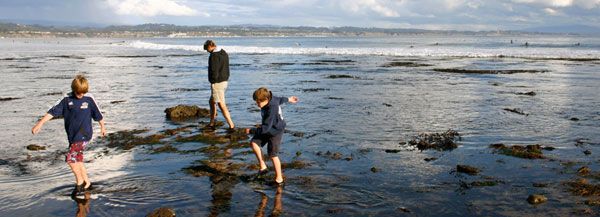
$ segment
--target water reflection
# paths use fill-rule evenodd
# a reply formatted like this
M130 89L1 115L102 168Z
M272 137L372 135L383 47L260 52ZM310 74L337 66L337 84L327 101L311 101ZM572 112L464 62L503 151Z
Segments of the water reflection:
M239 181L237 177L226 175L216 175L216 174L210 177L212 193L212 197L210 211L210 216L217 216L221 213L227 213L230 209L232 197L233 195L231 191Z
M86 217L90 210L91 194L90 192L85 192L82 199L76 196L73 196L72 198L77 204L77 210L76 217Z
M283 190L283 186L278 186L275 192L275 194L273 208L270 215L268 216L275 216L273 217L280 216L283 212L282 196ZM265 210L267 207L268 202L268 198L266 194L261 192L260 193L261 198L256 212L254 216L256 217L260 217L265 216Z

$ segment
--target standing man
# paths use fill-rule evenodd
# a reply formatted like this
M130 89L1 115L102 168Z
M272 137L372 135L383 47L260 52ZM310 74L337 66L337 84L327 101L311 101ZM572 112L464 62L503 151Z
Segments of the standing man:
M225 102L225 92L227 88L230 71L229 70L229 58L227 53L222 49L217 49L216 44L211 40L207 40L204 44L203 49L210 53L208 64L208 79L211 84L211 96L209 101L210 107L210 122L208 127L215 128L215 120L217 115L216 110L216 105L217 103L229 126L229 130L233 130L235 126L231 119L230 114Z

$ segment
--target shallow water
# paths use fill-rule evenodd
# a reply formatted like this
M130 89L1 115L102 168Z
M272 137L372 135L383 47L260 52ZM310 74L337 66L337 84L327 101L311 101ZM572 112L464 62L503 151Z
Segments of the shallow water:
M250 96L254 89L264 85L280 96L298 95L300 103L283 107L289 130L304 133L303 137L284 135L282 161L302 160L311 164L307 168L285 170L288 183L282 191L263 184L226 178L193 177L181 170L203 159L215 160L202 153L187 154L173 153L151 154L149 150L161 145L142 146L128 151L108 149L102 139L96 139L86 156L88 171L97 188L88 201L91 216L143 216L157 207L170 206L181 216L221 215L234 216L278 212L277 200L284 216L349 215L419 215L446 216L543 214L550 215L569 215L576 210L589 208L598 214L599 208L582 204L584 198L571 195L561 182L578 177L573 172L583 164L598 171L600 103L600 40L595 37L571 36L429 36L425 35L383 38L216 38L217 43L230 53L231 77L226 99L237 127L250 127L261 119ZM201 39L0 39L0 84L3 88L0 104L0 159L8 162L0 168L0 214L27 216L46 215L61 216L77 212L78 204L67 196L71 189L73 178L57 152L64 151L67 146L61 119L48 122L40 134L33 136L29 132L35 122L69 87L70 81L77 72L84 72L90 81L91 89L105 116L109 132L146 128L152 133L206 120L202 119L179 123L165 120L163 109L180 104L193 104L206 107L209 91L206 70L207 54L201 51ZM453 128L462 135L459 148L449 151L419 151L404 144L421 132L441 132ZM490 143L550 145L558 150L544 152L550 159L537 160L521 159L497 154L487 147ZM435 72L439 68L547 70L543 73L493 74L470 74ZM470 176L452 172L458 163L482 168L481 176ZM460 183L487 179L502 180L497 186L463 188ZM236 150L232 162L255 163L254 156L245 148ZM201 143L165 141L182 151L209 146ZM525 201L531 193L544 193L550 200L535 207ZM429 65L417 67L382 67L391 62L409 62ZM35 152L24 149L29 144L46 145L48 150ZM340 152L343 160L335 160L317 153ZM519 108L528 116L507 112L503 108ZM350 75L354 78L329 79L329 75ZM536 182L548 183L550 187L536 188L531 185ZM581 137L587 141L583 146L574 146ZM536 96L516 95L533 90ZM385 153L385 149L399 149L400 153ZM439 158L429 162L422 160L430 157ZM591 150L592 155L584 155L583 150ZM529 48L521 45L526 41L530 43Z

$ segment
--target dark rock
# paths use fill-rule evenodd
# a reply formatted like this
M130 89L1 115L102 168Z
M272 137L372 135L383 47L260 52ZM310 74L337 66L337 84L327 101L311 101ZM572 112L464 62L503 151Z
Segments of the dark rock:
M330 75L325 78L332 79L348 78L359 78L351 75L341 74L336 74L334 75Z
M548 70L529 70L507 69L502 70L486 69L466 69L446 68L437 68L432 70L439 72L455 73L472 74L505 74L526 73L541 73L548 72Z
M191 118L209 117L209 110L193 105L194 106L184 105L177 105L177 106L165 109L166 116L168 119L177 120L181 120Z
M528 145L524 147L522 146L516 145L510 146L506 146L502 144L493 144L489 147L496 149L498 153L505 155L521 158L532 159L541 159L545 158L542 153L541 150L541 146L539 145Z
M186 137L180 137L176 138L177 143L178 142L199 142L207 144L222 144L226 143L231 140L225 136L215 134L215 133L208 132L204 132L202 133L197 135Z
M380 172L380 169L376 168L377 167L373 167L369 170L374 173Z
M401 207L396 209L398 212L410 213L411 211L408 209L404 207Z
M549 146L544 146L543 149L547 151L552 151L556 149L556 148Z
M148 217L175 217L176 215L175 211L172 208L168 207L162 207L156 209L147 215L145 216Z
M543 195L535 194L533 194L529 196L527 200L530 204L538 204L543 203L547 201L547 198Z
M139 130L128 130L118 131L113 133L109 133L104 139L106 141L109 148L117 148L125 150L129 150L137 146L142 145L156 144L160 143L161 138L162 139L166 137L162 134L157 134L146 136L142 136L138 135L149 131L145 129Z
M578 121L581 119L574 117L569 119L572 121Z
M312 92L327 91L331 89L323 88L304 88L306 89L301 89L301 91L306 92Z
M398 149L385 149L387 150L383 150L387 153L398 153L402 151Z
M395 62L390 62L383 65L380 67L387 67L385 68L394 67L422 67L433 66L429 64L418 63L414 62L400 61L393 61Z
M499 182L500 181L491 180L488 180L484 181L474 181L470 183L470 186L479 187L483 187L496 186Z
M600 185L598 184L594 184L588 183L588 181L587 180L582 178L583 179L578 179L574 181L570 181L565 183L566 185L570 187L569 190L572 194L580 196L600 196Z
M510 109L512 108L504 108L503 110L518 114L527 116L530 115L525 113L520 109L516 108Z
M300 155L303 154L299 151L296 152L296 157L302 156Z
M22 98L11 97L8 97L4 98L0 98L0 101L8 101L20 99Z
M112 104L117 104L122 103L127 101L125 100L116 100L114 101L109 102Z
M31 145L26 146L27 150L33 151L46 150L46 147L44 146L33 144L29 144Z
M532 183L533 187L544 188L542 187L546 187L549 185L546 183L533 183L533 185Z
M152 150L153 155L154 154L161 153L173 153L178 152L178 149L169 144L167 144L163 146Z
M0 160L0 165L7 165L10 163L8 161L1 159Z
M392 107L392 105L387 103L383 103L381 104L388 107Z
M600 206L600 199L589 199L583 202L586 203L584 204L591 206Z
M465 173L471 175L475 175L479 173L481 171L478 168L466 165L457 165L457 172L461 173Z
M176 89L171 89L171 91L176 92L191 92L198 91L201 89L193 88L174 88Z
M589 167L585 166L582 167L577 170L577 173L581 176L586 176L590 174L591 173L591 169Z
M420 150L434 149L440 151L447 150L451 150L456 148L459 146L454 142L456 139L460 140L461 138L458 132L451 129L443 133L432 133L430 134L426 133L422 133L412 140L407 143L412 146L416 146Z
M534 96L537 94L533 91L529 91L531 92L518 92L515 94L520 95Z
M437 160L439 158L433 157L429 158L425 158L424 160L428 162Z
M590 155L593 153L589 150L585 150L583 153L586 155Z
M299 160L294 160L288 163L282 163L282 168L287 169L303 169L310 166L310 164L306 162Z

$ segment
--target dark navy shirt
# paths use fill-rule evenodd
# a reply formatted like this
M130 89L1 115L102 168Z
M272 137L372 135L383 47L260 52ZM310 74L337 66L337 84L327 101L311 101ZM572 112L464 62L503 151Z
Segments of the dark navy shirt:
M73 144L74 142L89 141L93 137L92 120L99 121L103 119L103 117L94 99L90 94L86 94L80 99L76 98L75 94L71 93L62 99L47 112L55 117L64 117L64 122L65 128L68 138L69 144Z
M284 132L285 127L286 123L283 118L281 109L280 105L289 102L288 98L282 97L278 97L274 96L268 101L270 102L261 109L261 113L262 119L261 127L254 129L256 135L260 135L275 136Z

